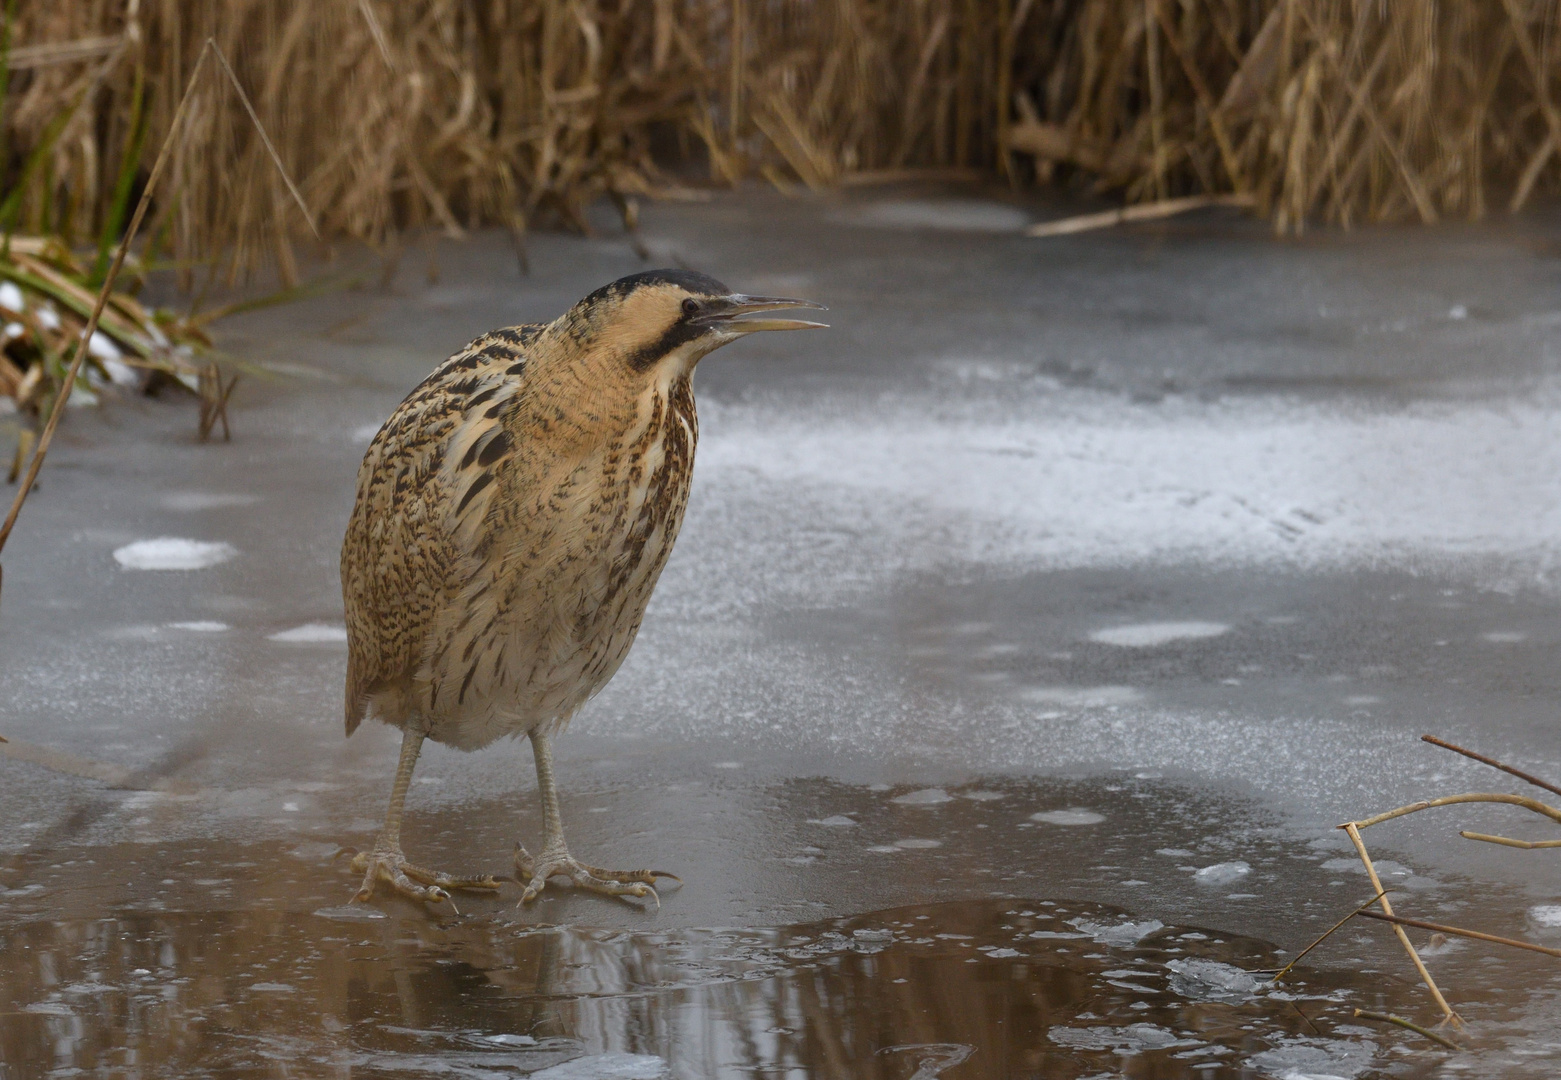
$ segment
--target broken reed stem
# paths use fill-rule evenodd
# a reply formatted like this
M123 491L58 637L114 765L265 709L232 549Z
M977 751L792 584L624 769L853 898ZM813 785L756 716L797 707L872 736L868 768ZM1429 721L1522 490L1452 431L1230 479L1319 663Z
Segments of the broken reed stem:
M1561 796L1561 787L1505 764L1495 759L1428 734L1421 737L1422 741L1451 751L1493 767L1516 777L1531 785Z
M250 99L214 38L208 38L207 45L214 54L238 95L265 148L309 226L316 240L323 239L303 198L284 166L279 154L268 135L253 106Z
M1380 1013L1356 1008L1352 1010L1354 1017L1392 1024L1407 1029L1451 1050L1462 1051L1462 1047L1443 1036L1408 1020L1392 1014Z
M1468 793L1409 804L1339 828L1355 827L1366 828L1399 817L1432 808L1450 805L1473 803L1495 803L1516 805L1561 824L1561 810L1525 796L1502 793Z
M1202 195L1144 203L1113 210L1074 216L1052 221L1038 223L1027 228L1024 235L1034 238L1040 238L1078 233L1125 223L1159 220L1202 208L1216 206L1250 207L1256 202L1250 194L1231 194L1227 195Z
M1433 922L1364 910L1353 914L1391 923L1397 926L1409 926L1446 934L1480 940L1561 958L1561 950L1518 940Z
M1561 840L1531 841L1521 840L1464 830L1460 832L1460 836L1468 839L1492 843L1515 848L1532 850L1538 849L1561 848Z
M39 472L95 332L131 245L143 221L157 183L168 160L195 86L204 66L208 53L214 49L214 42L208 38L207 47L203 48L192 73L130 223L116 251L86 324L80 336L70 364L24 478L0 531L0 551L2 551Z
M1272 981L1277 984L1297 963L1358 914L1364 911L1383 897L1387 889L1371 898L1359 907L1346 915L1294 957L1287 965L1274 975Z
M1394 931L1446 1019L1458 1026L1462 1026L1462 1021L1446 1000L1402 927L1395 922ZM1357 823L1352 822L1341 826L1350 838L1367 872L1372 885L1379 893L1378 900L1384 914L1391 916L1394 914L1374 865L1361 839Z

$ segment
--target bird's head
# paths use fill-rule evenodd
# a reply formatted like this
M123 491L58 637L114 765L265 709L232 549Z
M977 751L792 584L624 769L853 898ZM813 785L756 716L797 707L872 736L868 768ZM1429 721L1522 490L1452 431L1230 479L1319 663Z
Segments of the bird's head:
M686 270L654 270L622 278L584 297L563 319L565 333L639 372L676 367L687 373L701 358L717 348L754 332L822 328L824 324L800 319L754 316L766 312L800 308L824 310L822 305L805 300L735 293L708 275Z

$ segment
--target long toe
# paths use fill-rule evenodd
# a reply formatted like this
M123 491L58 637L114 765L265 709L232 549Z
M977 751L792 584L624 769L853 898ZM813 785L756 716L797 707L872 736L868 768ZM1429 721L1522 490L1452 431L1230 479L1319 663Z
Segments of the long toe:
M380 885L388 886L392 891L411 899L426 903L449 902L451 889L497 890L501 884L491 876L473 877L458 877L416 866L407 862L399 851L359 853L353 860L352 868L365 874L353 902L365 902L372 898Z
M519 879L526 884L520 903L530 903L544 890L549 879L555 877L565 877L576 887L607 895L631 898L651 898L660 907L659 895L654 886L661 877L681 882L676 876L664 871L644 870L620 871L606 870L581 863L565 852L533 858L522 846L516 845L516 862Z

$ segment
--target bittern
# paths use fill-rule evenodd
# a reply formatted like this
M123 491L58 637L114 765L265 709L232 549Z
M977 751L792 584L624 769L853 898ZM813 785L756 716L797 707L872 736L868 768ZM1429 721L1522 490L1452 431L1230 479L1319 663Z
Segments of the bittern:
M380 882L417 901L442 902L453 888L496 889L493 877L462 878L413 866L401 853L400 828L407 789L425 738L471 752L506 736L528 735L533 748L543 820L544 844L535 859L517 843L515 859L527 903L556 875L609 896L652 897L661 871L607 871L577 861L565 846L550 741L619 668L636 637L649 599L679 531L689 492L698 429L692 378L703 356L750 333L820 327L819 323L756 313L822 306L807 300L735 294L713 278L691 271L657 270L622 278L590 294L553 322L492 330L446 360L409 394L376 435L361 464L340 563L349 642L345 705L348 736L370 715L404 732L386 821L374 847L353 862L365 875L356 899L367 900Z

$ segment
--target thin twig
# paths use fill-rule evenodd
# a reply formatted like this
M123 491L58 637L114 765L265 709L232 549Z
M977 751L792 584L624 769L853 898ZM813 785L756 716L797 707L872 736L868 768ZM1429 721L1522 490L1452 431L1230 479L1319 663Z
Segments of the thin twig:
M1470 803L1497 803L1519 806L1561 824L1561 810L1528 797L1504 793L1468 793L1409 804L1350 824L1362 829L1396 818L1424 810L1443 806Z
M1561 787L1505 764L1495 759L1431 735L1422 735L1422 741L1441 747L1498 769L1516 777L1528 783L1557 795L1561 795Z
M96 330L117 278L146 213L158 180L168 160L210 47L214 46L212 39L208 39L207 47L203 48L170 125L169 132L159 153L128 228L118 247L76 348L25 476L0 531L0 551L4 547L41 467L88 350L88 344Z
M1410 926L1431 931L1495 943L1556 957L1561 957L1561 949L1553 948L1513 939L1455 927L1448 925L1394 915L1390 912L1385 914L1371 911L1359 911L1357 915L1391 923L1396 926Z
M238 94L264 146L317 240L323 240L311 213L283 164L281 159L251 103L250 99L214 38L207 38L207 45L215 54L222 68Z
M1127 223L1162 219L1205 207L1218 206L1250 207L1256 202L1251 195L1228 194L1183 197L1140 204L1109 211L1074 216L1036 224L1026 228L1024 235L1031 237L1047 237L1070 234Z
M357 0L360 11L363 15L384 62L391 71L396 71L396 66L391 56L385 34L369 0Z
M1470 831L1460 831L1460 836L1468 839L1494 843L1499 845L1522 849L1538 849L1561 848L1561 839L1540 841L1526 841Z
M1396 934L1437 1004L1442 1009L1447 1020L1461 1026L1461 1020L1445 999L1402 927L1395 924L1394 929ZM1393 916L1392 908L1374 865L1360 837L1357 824L1352 822L1342 826L1352 841L1366 869L1373 887L1379 891L1378 901L1384 914Z
M292 182L241 86L215 40L209 37L201 51L170 124L169 129L126 232L117 248L80 338L21 486L0 529L0 551L4 547L40 470L88 350L88 345L97 329L127 255L144 219L158 181L175 145L195 87L209 54L215 54L238 92L274 162L317 238L319 234L308 209Z
M1375 903L1389 890L1384 890L1371 898L1355 910L1347 914L1293 958L1287 965L1274 975L1272 982L1277 983L1303 958L1321 944L1334 933L1346 924L1349 920Z
M1354 1008L1353 1017L1367 1019L1396 1025L1411 1031L1447 1048L1456 1051L1461 1051L1463 1048L1449 1039L1424 1027L1392 1014L1380 1013Z

